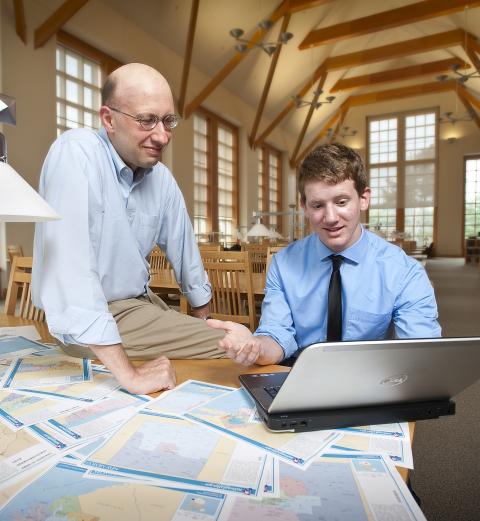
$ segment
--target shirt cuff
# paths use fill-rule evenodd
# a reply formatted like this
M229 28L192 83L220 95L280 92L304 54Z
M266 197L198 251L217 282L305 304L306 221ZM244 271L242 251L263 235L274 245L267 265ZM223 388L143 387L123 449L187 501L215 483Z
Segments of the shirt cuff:
M118 344L122 342L117 325L110 312L93 312L80 308L69 306L63 313L55 314L47 314L47 323L51 334L65 344L76 344L84 346L93 345L109 345Z
M294 354L298 349L297 343L294 338L289 334L282 330L277 331L273 329L269 329L260 326L254 333L254 336L267 336L273 339L276 343L280 345L284 353L284 359L288 358Z
M203 306L209 303L212 296L210 283L208 282L201 287L195 288L189 291L182 291L182 293L188 300L191 306L195 308Z

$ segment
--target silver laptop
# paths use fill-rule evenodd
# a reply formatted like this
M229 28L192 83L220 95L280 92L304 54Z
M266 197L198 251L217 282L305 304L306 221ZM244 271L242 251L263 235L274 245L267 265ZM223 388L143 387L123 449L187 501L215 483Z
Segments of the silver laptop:
M259 413L268 427L274 430L292 430L299 431L426 419L454 413L455 405L451 398L480 378L480 337L417 339L324 343L314 344L304 349L289 373L268 373L241 375L240 380L243 386L255 401Z

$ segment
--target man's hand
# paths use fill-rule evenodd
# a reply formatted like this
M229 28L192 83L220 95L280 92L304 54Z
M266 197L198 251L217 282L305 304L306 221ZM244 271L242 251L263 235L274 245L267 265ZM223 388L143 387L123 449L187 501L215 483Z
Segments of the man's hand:
M244 325L229 321L225 321L210 319L206 321L207 325L215 329L220 329L226 332L225 337L219 341L218 346L226 351L227 356L236 362L248 366L254 364L258 359L261 353L261 345L255 336Z
M169 360L163 356L145 362L141 365L135 366L129 360L121 344L113 345L91 345L90 348L94 352L96 357L109 369L116 378L122 387L131 393L136 394L147 394L161 390L174 388L176 383L174 368Z
M172 389L175 387L176 381L175 371L170 361L164 355L152 360L149 360L138 366L134 366L134 374L133 379L121 386L133 394L147 394L161 390Z
M218 342L218 346L226 351L227 356L236 362L248 366L254 364L265 365L276 364L284 359L284 352L281 346L272 338L268 336L254 336L249 329L242 325L234 322L209 319L206 322L209 327L223 330L226 334L224 338Z

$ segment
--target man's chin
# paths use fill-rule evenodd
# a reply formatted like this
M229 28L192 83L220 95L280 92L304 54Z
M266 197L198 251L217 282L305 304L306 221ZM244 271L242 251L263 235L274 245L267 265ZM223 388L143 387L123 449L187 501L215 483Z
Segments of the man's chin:
M346 242L344 236L332 237L326 236L322 234L318 234L319 237L322 243L326 246L331 250L336 252L340 252L346 248Z

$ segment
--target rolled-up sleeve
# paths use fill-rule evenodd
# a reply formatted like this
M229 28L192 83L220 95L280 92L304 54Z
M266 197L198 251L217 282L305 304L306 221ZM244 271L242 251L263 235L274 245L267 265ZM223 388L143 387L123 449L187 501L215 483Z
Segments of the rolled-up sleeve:
M169 173L167 205L162 220L158 244L166 253L168 259L172 265L182 293L188 300L192 307L199 307L208 303L211 299L211 287L204 269L191 221L186 208L183 196L173 176Z
M401 287L398 293L393 313L393 320L395 328L395 334L397 338L433 338L441 336L441 328L438 322L438 313L436 301L433 288L423 267L416 260L401 282Z
M253 335L258 336L269 336L279 344L284 352L284 357L287 358L294 354L298 349L298 345L295 336L295 330L294 323L290 306L288 302L278 266L276 256L274 256L267 274L265 293L265 297L262 306L262 312L259 326Z
M58 221L37 224L35 232L33 273L32 282L33 297L35 304L45 310L47 322L51 334L64 343L91 344L106 345L120 343L121 339L115 322L109 310L99 279L95 256L91 247L90 212L95 211L102 212L101 201L92 200L87 173L93 167L83 148L81 141L66 141L59 140L52 146L43 167L40 184L40 193L62 218Z

